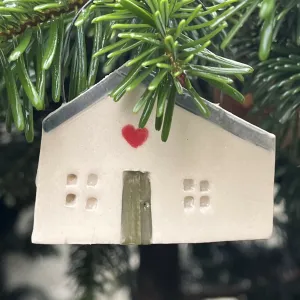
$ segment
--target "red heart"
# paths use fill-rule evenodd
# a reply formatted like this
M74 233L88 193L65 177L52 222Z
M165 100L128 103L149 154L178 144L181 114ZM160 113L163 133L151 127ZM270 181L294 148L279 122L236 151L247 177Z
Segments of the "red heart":
M148 131L148 129L144 128L140 128L136 129L133 125L128 124L122 128L122 134L124 138L133 148L137 148L143 144L147 139L149 134Z

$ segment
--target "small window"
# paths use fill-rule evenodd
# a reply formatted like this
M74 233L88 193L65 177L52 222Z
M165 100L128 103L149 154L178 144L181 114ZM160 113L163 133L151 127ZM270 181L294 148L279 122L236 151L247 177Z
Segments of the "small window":
M76 185L77 183L77 175L73 174L68 174L67 177L67 185Z
M194 184L194 180L192 179L184 179L183 182L183 187L184 191L190 191L194 190L195 185Z
M97 207L97 202L98 202L96 198L94 197L89 197L87 200L85 209L91 211L96 209Z
M98 181L98 176L95 174L90 174L88 175L87 184L89 186L96 186L96 185Z
M200 190L201 192L205 192L209 191L209 182L207 180L204 180L200 181Z
M184 196L184 209L188 210L194 208L194 197L190 196L186 196L185 198Z
M201 196L200 199L200 208L202 208L209 207L210 205L210 200L209 196Z
M76 195L74 194L70 193L66 195L65 205L69 207L71 207L75 206L76 202Z

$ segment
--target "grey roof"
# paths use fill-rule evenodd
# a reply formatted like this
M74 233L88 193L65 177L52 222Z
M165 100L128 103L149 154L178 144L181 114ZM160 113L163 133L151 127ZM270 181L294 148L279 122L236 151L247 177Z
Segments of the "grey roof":
M63 105L44 119L43 124L43 128L45 132L49 132L77 114L95 102L100 101L116 87L127 74L130 69L125 66L123 66L113 72L91 88L80 95L69 103ZM267 150L274 151L275 149L275 136L262 129L255 126L225 110L217 105L207 101L206 103L210 110L211 114L207 120L216 124L222 128L241 138L250 142ZM196 115L203 118L190 95L185 93L182 95L177 95L176 100L177 105ZM146 82L152 79L149 77Z

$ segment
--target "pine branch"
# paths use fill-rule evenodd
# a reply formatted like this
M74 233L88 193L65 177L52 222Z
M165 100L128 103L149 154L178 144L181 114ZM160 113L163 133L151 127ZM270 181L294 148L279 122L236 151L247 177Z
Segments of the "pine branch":
M130 271L128 261L129 257L128 248L123 246L107 245L90 245L88 246L72 246L71 251L71 260L69 273L76 281L78 291L79 299L84 300L95 300L97 297L97 293L107 294L112 291L116 287L129 283L124 281L124 278L129 278L128 276Z
M30 11L26 11L27 14L35 14L28 19L26 19L22 22L18 24L14 22L12 26L8 24L3 24L2 28L0 31L0 37L4 37L9 40L17 36L22 34L29 28L40 26L58 17L63 14L71 13L77 10L83 6L88 0L73 0L67 4L66 2L64 6L53 8L52 9L50 5L48 9L47 9L41 14L36 14L35 7ZM9 1L12 2L14 1Z
M300 40L299 19L300 15L299 2L295 0L288 1L284 0L243 0L230 11L224 14L224 17L218 20L213 24L217 24L221 20L226 20L230 25L227 35L221 44L221 48L224 49L232 43L233 38L237 36L241 28L246 24L246 30L249 34L249 26L257 32L260 32L259 37L259 59L262 61L268 59L271 51L272 44L282 42L279 32L284 30L284 40L288 37L293 39L294 43L300 46Z
M128 0L97 0L83 11L75 23L76 28L70 28L72 12L85 2L52 2L41 0L34 2L22 0L4 0L0 10L4 12L0 21L1 32L13 37L1 41L0 58L3 69L2 78L3 83L1 94L6 90L8 101L3 105L6 110L7 127L10 128L12 123L20 130L24 130L28 142L33 140L33 109L42 110L48 106L45 100L46 88L46 79L51 73L52 81L52 99L56 102L60 101L62 74L67 74L69 82L68 99L72 99L94 84L98 77L99 68L113 70L117 62L129 57L127 64L132 69L122 83L111 92L111 97L118 102L125 93L134 89L148 76L153 76L152 81L134 107L135 113L143 109L139 126L145 127L156 103L156 129L162 131L162 140L166 142L170 131L176 94L189 93L202 114L208 118L209 114L203 95L198 94L192 83L201 80L224 91L238 101L243 101L243 96L232 87L234 77L242 78L242 74L253 72L251 67L219 56L208 49L213 39L223 32L226 25L224 16L230 16L234 0L228 0L216 5L195 5L195 1L163 0L146 0L142 1ZM93 52L90 58L86 49L87 32L93 35ZM65 38L68 30L73 30L71 42ZM106 64L101 64L106 56ZM14 36L19 32L19 37Z
M232 46L237 54L237 59L245 60L253 66L255 71L246 85L245 93L252 93L255 105L252 111L260 121L259 123L263 128L276 134L278 144L295 162L299 160L300 155L298 141L300 135L299 128L300 124L299 119L299 104L300 80L299 71L300 66L299 45L299 36L297 22L300 22L297 18L297 7L292 0L281 13L278 19L279 9L277 14L275 30L271 38L277 42L269 46L271 47L269 58L261 62L257 50L261 42L259 35L259 25L257 25L257 18L253 18L248 25L250 29L254 34L246 36L244 31L240 32L238 38L233 42Z

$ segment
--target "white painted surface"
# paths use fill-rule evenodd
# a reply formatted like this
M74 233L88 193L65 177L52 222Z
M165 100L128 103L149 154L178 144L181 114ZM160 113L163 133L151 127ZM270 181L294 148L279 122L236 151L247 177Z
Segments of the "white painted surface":
M259 239L269 237L272 231L273 213L273 182L275 153L264 149L235 136L212 123L176 106L171 133L167 143L161 142L159 133L154 130L153 118L148 122L149 137L144 145L136 149L132 148L124 139L121 134L122 127L130 123L137 127L139 116L132 113L132 108L142 91L128 94L117 104L108 98L91 105L87 109L48 133L43 133L37 181L37 196L33 237L33 242L61 244L66 243L120 243L121 237L122 174L124 170L150 171L153 233L152 243L184 243ZM65 201L67 193L75 193L76 201L73 207L65 207ZM95 210L86 210L87 198L95 197L98 202ZM87 183L89 174L96 174L99 178L96 186L88 187ZM193 179L194 189L184 192L183 179ZM75 185L66 186L68 174L76 174L78 179ZM200 192L200 182L204 180L209 182L209 192ZM209 196L209 206L200 208L200 199ZM188 205L184 205L184 197L188 197Z

